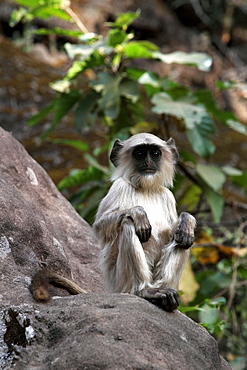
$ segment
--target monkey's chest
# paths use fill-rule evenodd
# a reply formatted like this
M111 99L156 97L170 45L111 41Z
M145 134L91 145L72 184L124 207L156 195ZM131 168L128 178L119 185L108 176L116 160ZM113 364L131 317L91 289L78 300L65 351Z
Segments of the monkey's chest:
M163 198L155 197L157 198L137 196L133 202L132 206L142 206L146 213L150 223L152 227L152 235L155 240L160 240L163 233L167 234L171 227L170 223L169 210L167 209L167 205Z

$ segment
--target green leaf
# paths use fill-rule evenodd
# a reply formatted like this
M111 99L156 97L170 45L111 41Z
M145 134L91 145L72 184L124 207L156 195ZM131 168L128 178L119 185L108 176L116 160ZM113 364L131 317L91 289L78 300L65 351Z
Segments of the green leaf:
M225 120L227 121L225 122L227 126L238 132L247 136L247 126L244 125L239 122L239 121L231 119L227 119L229 120Z
M102 172L107 175L109 175L109 168L105 166L103 166L91 155L87 153L84 154L84 158L89 164L89 165L100 170Z
M216 324L219 319L219 312L217 308L211 307L210 306L206 304L207 305L202 306L203 310L199 312L199 320L200 322L208 325L212 325Z
M153 52L153 58L158 59L165 63L169 64L173 63L190 65L195 66L200 70L203 71L209 71L211 67L212 63L212 59L208 54L202 53L197 53L195 52L191 53L186 53L181 51L177 51L169 54L164 54L160 52Z
M135 68L126 68L126 73L128 78L138 81L142 74L145 73L145 72L146 71Z
M67 94L64 93L59 96L55 101L54 110L54 115L53 122L56 124L64 117L75 104L81 97L81 94L77 91L74 91L74 90Z
M101 95L96 92L92 92L92 93L82 97L79 102L74 114L75 124L76 127L79 132L81 132L82 128L86 126L91 117L91 113L96 105L98 100L100 96Z
M223 211L224 199L210 187L208 186L204 186L203 189L205 195L208 203L212 211L214 219L214 222L219 222L221 218Z
M217 82L216 80L216 86L221 90L229 89L235 87L235 82L231 81L222 81L218 80Z
M121 81L122 77L118 75L116 76L107 72L98 73L97 79L92 82L92 86L97 92L101 92L101 97L98 102L99 109L103 111L105 115L113 119L114 119L118 116L120 107L119 85Z
M225 297L219 297L217 298L216 298L208 303L210 307L215 307L222 306L226 305L227 302Z
M51 126L41 135L41 139L44 140L54 129L59 122L69 111L75 104L79 99L82 95L77 91L71 91L71 92L67 94L63 93L52 102L52 109L54 113L53 118L53 120Z
M238 176L232 176L232 181L236 184L242 187L247 191L247 172L244 172L242 175Z
M107 39L108 41L108 45L112 47L116 47L117 45L121 44L126 40L128 39L128 35L124 32L118 29L113 29L109 31Z
M30 9L30 12L33 16L45 19L47 19L51 17L55 17L68 21L72 18L64 11L63 10L56 7L48 6L40 6Z
M65 80L59 80L53 83L50 83L51 88L56 91L62 93L68 93L70 92L71 84L69 81Z
M22 5L22 6L31 7L38 6L40 4L40 0L15 0L16 3Z
M132 24L134 20L138 18L140 14L140 12L138 9L136 12L120 13L117 14L117 18L115 22L107 22L106 25L112 27L118 27L124 29L122 30L126 30L129 25Z
M142 74L138 80L139 83L143 85L148 85L152 86L156 88L160 87L160 80L159 75L153 72L146 72Z
M180 119L184 120L185 125L187 129L195 129L196 126L200 124L202 118L207 114L205 108L198 106L192 104L185 101L173 101L171 97L167 94L163 92L154 95L151 101L155 106L152 110L156 113L161 114L167 114L178 117Z
M103 172L97 168L91 166L83 170L74 170L72 174L69 176L60 181L58 185L58 189L61 191L67 188L74 186L76 186L89 181L93 181L98 180L102 178Z
M69 146L77 149L83 152L88 150L89 147L88 144L80 140L72 140L62 139L56 138L58 139L49 139L49 141L55 144L61 144L59 145Z
M40 110L40 112L34 115L28 120L27 125L30 126L34 126L42 121L53 109L55 104L55 100L52 100L47 106Z
M247 268L245 266L241 265L239 265L237 270L238 274L239 277L244 280L247 280Z
M241 176L243 173L244 172L236 168L229 166L223 166L222 169L225 174L231 176Z
M196 168L197 172L206 183L215 191L217 191L221 189L223 185L226 180L226 176L225 175L218 167L207 165L197 164Z
M88 69L94 68L98 66L103 65L105 62L104 56L100 55L96 49L95 51L82 61L75 61L71 67L68 71L67 74L64 79L67 80L71 80L75 78L80 74L87 70Z
M182 206L187 209L188 212L192 211L194 208L198 203L202 190L199 186L192 184L185 190L184 190L182 195L179 200L179 206Z
M126 57L131 59L140 58L152 58L153 52L153 50L157 50L157 46L150 42L146 41L132 41L127 44L123 46L123 50Z
M120 95L126 97L126 98L131 100L134 103L136 103L139 98L139 93L140 95L138 84L137 82L129 79L123 79L119 87L119 91Z
M87 58L93 53L95 49L94 47L90 45L86 45L66 43L64 46L69 58L73 59L77 56L82 56L81 60L85 60Z
M21 18L26 18L28 14L28 11L24 8L18 8L20 9L16 9L11 13L11 17L9 22L10 26L10 27L14 27L17 24L23 19Z
M81 31L73 30L68 30L63 28L55 27L50 29L42 28L40 28L37 30L32 31L36 34L41 35L55 35L60 36L75 37L77 38L82 35L82 33Z
M186 129L186 133L189 140L195 152L204 157L210 156L214 151L214 146L207 137L214 132L214 124L213 122L207 113L204 107L195 105L183 100L173 101L171 97L167 94L163 92L154 95L151 101L155 106L152 109L152 111L158 114L166 114L174 116L183 121L185 125Z
M195 153L196 153L205 158L207 158L211 156L214 152L215 151L215 147L211 141L206 137L209 135L204 135L203 132L204 131L203 126L198 126L193 129L186 130L186 134L189 141Z

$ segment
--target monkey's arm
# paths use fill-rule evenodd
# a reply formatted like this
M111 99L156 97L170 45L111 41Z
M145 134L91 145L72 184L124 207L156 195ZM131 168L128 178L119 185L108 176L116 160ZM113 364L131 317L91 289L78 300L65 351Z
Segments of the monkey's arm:
M32 283L31 284L30 289L36 301L43 303L50 301L51 295L49 289L49 284L55 285L66 289L70 294L74 295L82 293L86 293L86 291L81 288L76 284L70 280L66 278L47 269L42 269L36 273L32 279Z
M194 241L194 232L196 224L196 220L193 216L186 212L182 212L179 217L178 221L177 222L173 228L171 235L172 239L173 240L177 243L178 247L182 248L187 249L191 247Z
M108 238L110 239L113 235L117 235L121 226L122 221L127 218L133 222L135 229L137 235L141 243L147 242L151 235L151 225L149 221L146 213L143 207L139 206L137 206L124 210L118 211L120 210L114 210L110 212L104 213L100 216L97 217L95 222L93 226L95 231L98 235L103 237L104 241Z

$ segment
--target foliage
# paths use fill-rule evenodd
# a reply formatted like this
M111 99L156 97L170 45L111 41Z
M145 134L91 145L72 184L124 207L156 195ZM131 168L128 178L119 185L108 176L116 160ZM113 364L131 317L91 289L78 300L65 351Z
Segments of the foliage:
M88 148L87 144L79 141L56 139L52 142L73 147L83 152L90 166L85 169L74 169L58 186L61 191L71 187L73 191L70 201L82 216L91 223L93 219L99 200L103 197L109 186L110 169L99 164L97 156L104 151L108 151L115 137L125 139L131 134L143 131L154 132L165 131L169 134L169 126L173 125L184 134L191 150L180 152L180 171L176 177L175 191L179 205L185 207L192 213L203 211L203 205L208 205L216 222L221 218L224 204L223 189L226 182L230 181L241 188L247 193L246 183L247 173L228 166L221 168L209 162L209 158L216 150L213 140L216 130L215 123L223 125L242 134L247 136L247 128L239 122L232 112L222 111L218 106L211 91L204 89L192 90L175 82L168 77L135 67L143 60L150 60L157 63L175 63L191 65L203 71L209 71L212 61L208 55L201 53L186 53L179 51L168 54L163 54L156 45L148 41L135 39L130 27L140 12L119 14L114 22L107 23L109 30L105 37L91 32L86 32L84 27L75 17L68 2L60 0L15 0L25 8L18 8L12 15L11 25L23 19L27 22L37 16L43 18L54 16L76 22L81 30L75 31L58 28L36 30L39 35L53 35L75 37L76 43L65 43L65 50L73 63L62 80L54 82L51 86L56 92L56 97L42 110L29 120L29 126L37 124L52 114L50 127L42 134L42 139L46 139L69 111L73 111L75 126L79 132L92 127L99 121L105 125L107 135L105 147L94 151L93 156L84 153ZM246 285L242 282L247 279L247 258L233 255L228 259L213 262L213 268L205 269L196 275L200 288L194 301L190 307L180 309L203 324L208 330L219 338L224 334L227 338L227 346L230 352L240 356L244 353L243 347L247 337L246 316ZM230 331L234 325L237 314L244 329L241 337L238 341L238 331L231 336ZM237 85L233 81L223 82L218 80L216 88L227 89ZM145 106L149 106L157 122L148 122ZM234 285L234 297L238 303L232 307L233 292L228 289ZM194 263L198 265L199 257L194 254ZM239 88L246 89L244 84Z
M192 261L194 271L198 271L196 275L196 280L199 285L199 289L194 300L186 307L181 306L181 311L200 323L212 334L216 337L224 355L231 361L231 366L241 369L238 364L244 362L244 357L246 349L247 331L247 318L245 309L247 301L247 238L243 230L244 223L235 233L225 229L221 230L222 236L213 239L211 229L205 230L197 238L195 245L192 249ZM203 266L203 269L198 269L199 265Z
M222 123L232 129L247 135L246 127L240 124L232 112L224 112L219 109L211 92L207 90L199 90L193 91L172 81L168 76L161 77L157 74L132 67L133 59L149 59L166 63L176 63L193 65L204 71L208 71L211 65L211 59L208 55L201 53L192 53L176 52L168 54L163 54L156 45L148 41L134 40L134 34L128 29L132 22L139 16L139 12L119 14L115 22L108 23L109 31L105 37L92 33L73 32L73 36L79 41L75 44L66 43L65 48L69 57L74 61L62 80L56 82L50 85L57 93L56 98L44 109L29 120L29 125L35 125L52 112L53 118L49 129L42 135L42 139L46 138L69 111L73 109L75 125L80 132L94 124L99 118L107 127L108 147L115 136L126 138L130 132L136 132L144 130L151 131L153 127L158 128L157 124L145 122L145 105L148 100L152 106L152 112L163 117L175 117L175 122L179 129L184 131L195 156L184 153L183 158L185 165L189 165L197 186L196 191L190 193L190 197L195 198L187 200L189 204L198 204L199 199L203 196L210 207L215 221L219 221L221 217L224 203L222 195L223 186L229 176L224 170L206 163L202 164L198 158L208 158L214 153L215 149L212 139L215 129L215 121ZM62 0L50 1L52 0L40 1L18 0L17 3L29 7L25 14L25 19L35 16L46 18L52 15L64 18L65 14L69 13ZM57 29L39 29L38 34L59 34L66 35L66 30ZM245 183L244 179L247 174L240 172L233 175L236 184L241 186ZM62 188L72 186L69 178L62 181ZM82 89L81 78L87 79L86 89ZM90 206L94 200L93 193L97 189L92 186ZM106 176L102 172L102 187L105 187ZM220 89L228 88L229 85L218 84ZM12 18L12 23L20 19L14 14ZM179 185L186 187L187 192L191 186L184 183ZM85 75L87 71L92 71L89 78Z

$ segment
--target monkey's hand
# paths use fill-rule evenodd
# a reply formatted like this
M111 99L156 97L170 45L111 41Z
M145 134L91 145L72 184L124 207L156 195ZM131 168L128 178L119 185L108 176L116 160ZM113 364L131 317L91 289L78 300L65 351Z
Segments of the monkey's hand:
M151 235L151 229L152 229L146 213L143 207L139 206L135 206L137 207L133 207L130 211L130 217L132 218L134 225L136 233L141 243L144 243L148 241Z
M147 288L141 291L139 295L143 298L160 307L166 311L171 312L175 310L179 305L179 297L178 292L174 289L169 287L166 287L162 288Z
M196 223L195 219L193 216L186 212L182 212L179 218L177 226L175 228L173 237L178 246L182 248L187 249L191 247L194 241L194 231Z

